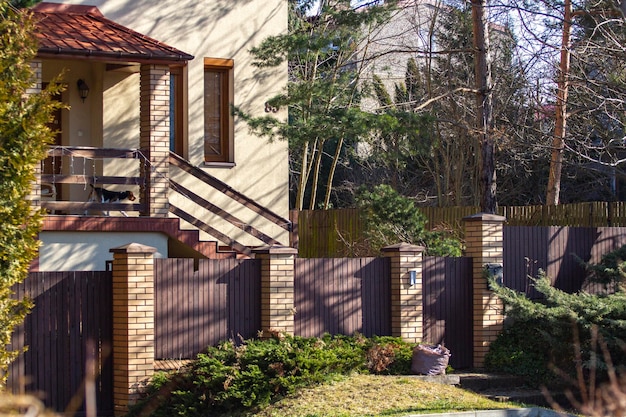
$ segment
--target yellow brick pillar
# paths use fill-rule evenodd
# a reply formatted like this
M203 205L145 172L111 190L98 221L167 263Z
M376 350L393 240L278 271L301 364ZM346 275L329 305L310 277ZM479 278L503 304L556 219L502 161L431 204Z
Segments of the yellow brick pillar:
M142 188L141 195L142 203L146 204L147 209L141 215L152 217L167 217L169 212L168 192L169 188L170 106L170 73L168 65L142 65L140 72L140 147L145 152L148 159L142 166L142 175L146 181Z
M391 306L392 336L400 337L405 341L411 343L420 343L423 339L423 318L422 263L424 247L402 243L382 248L383 256L388 257L391 263Z
M297 249L278 245L264 247L254 250L255 258L261 260L261 329L264 335L268 336L274 332L282 333L293 335L295 310L294 299L294 265Z
M154 364L154 258L155 248L135 243L110 249L113 254L113 364L114 368L113 381L114 412L117 417L128 413L128 406L136 402L141 391L153 374Z
M503 224L505 220L503 216L481 213L463 218L464 225L466 246L465 255L473 258L472 278L473 282L473 367L478 368L484 367L484 359L490 344L498 335L502 329L504 317L503 312L503 304L488 287L485 271L486 266L490 264L503 264Z

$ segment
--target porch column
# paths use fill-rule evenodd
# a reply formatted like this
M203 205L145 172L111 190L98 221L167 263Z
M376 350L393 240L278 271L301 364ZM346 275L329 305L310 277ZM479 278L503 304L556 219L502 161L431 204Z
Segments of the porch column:
M261 329L266 338L273 332L285 333L293 336L295 329L294 320L295 313L294 294L295 258L297 254L297 249L283 246L267 246L254 250L255 258L261 260Z
M420 343L423 339L423 318L422 263L424 247L405 243L395 244L381 249L383 256L389 258L391 263L391 316L392 336L400 337L405 341L411 343Z
M42 174L41 163L35 165L35 180L32 184L31 191L27 198L31 201L31 205L34 210L38 210L41 206L41 172ZM34 60L30 62L30 66L33 72L32 86L26 90L26 94L29 95L39 94L42 90L42 62L39 60Z
M113 372L114 416L122 416L128 413L128 406L136 402L141 391L153 374L154 370L154 258L155 248L135 243L110 249L113 254Z
M140 147L146 154L148 166L142 165L142 176L146 180L142 190L142 203L146 203L146 210L140 215L152 217L167 217L169 211L168 188L169 171L170 121L170 74L168 66L162 65L141 65L140 77Z
M503 264L503 224L506 217L490 214L480 213L463 219L466 244L465 256L473 257L473 268L472 272L473 286L473 367L478 368L484 367L484 359L490 344L498 335L502 329L504 317L503 312L503 304L488 287L485 271L487 264Z

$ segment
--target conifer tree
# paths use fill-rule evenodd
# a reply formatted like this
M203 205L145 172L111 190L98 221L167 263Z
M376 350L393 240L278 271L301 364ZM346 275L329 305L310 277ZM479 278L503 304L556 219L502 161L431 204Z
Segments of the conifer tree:
M289 140L290 164L295 209L329 208L335 172L343 154L345 143L364 136L370 131L373 119L360 110L359 76L364 62L359 61L362 33L368 26L375 25L383 19L393 2L381 6L369 5L358 10L352 8L349 0L332 0L321 2L321 10L316 14L311 14L315 1L290 0L289 33L268 38L260 45L252 50L259 68L275 67L287 62L289 67L289 81L287 91L268 100L269 109L288 108L288 120L282 120L269 114L265 117L250 117L237 108L238 115L244 118L254 132L270 139ZM319 198L318 189L324 189L324 198Z
M35 177L35 168L46 155L46 147L52 140L52 134L46 124L51 121L51 114L58 105L52 99L52 95L60 89L53 83L49 89L37 94L28 94L35 76L30 64L35 57L37 50L33 35L34 25L27 12L19 11L11 6L7 1L0 1L0 8L0 125L0 317L0 388L5 384L9 365L20 352L8 348L14 328L22 322L32 305L28 299L15 299L12 287L26 279L31 262L37 254L38 246L37 234L40 228L42 212L33 209L28 199Z
M372 78L372 85L379 107L375 112L378 117L378 135L373 135L367 139L372 149L369 153L369 158L382 173L375 176L376 180L384 184L390 184L393 189L404 195L411 195L411 190L406 187L412 184L417 172L421 170L417 159L431 158L432 135L428 133L433 130L432 121L428 114L424 114L414 111L416 106L421 103L424 96L420 82L420 75L415 59L410 58L407 63L404 83L395 82L394 87L394 97L388 92L384 82L379 75L374 74Z
M626 338L626 294L620 285L614 286L615 292L601 292L593 294L583 291L575 293L567 293L552 286L549 278L542 271L539 277L534 280L534 286L544 297L539 300L531 300L526 295L505 287L499 286L492 282L492 287L496 295L504 301L506 315L510 322L509 326L490 347L486 360L487 369L526 374L532 367L535 373L549 374L549 369L557 369L566 373L573 371L572 366L579 354L583 362L578 365L588 370L592 362L599 377L606 376L608 362L604 359L609 359L619 367L618 372L624 372L623 366L626 354L623 348ZM609 256L593 268L597 272L607 273L619 281L623 280L623 275L610 267L615 264L615 256ZM606 275L599 275L594 278L602 283L606 282ZM601 349L606 349L609 358L602 358ZM596 334L600 336L602 345L598 346ZM624 253L624 249L620 249L618 253Z

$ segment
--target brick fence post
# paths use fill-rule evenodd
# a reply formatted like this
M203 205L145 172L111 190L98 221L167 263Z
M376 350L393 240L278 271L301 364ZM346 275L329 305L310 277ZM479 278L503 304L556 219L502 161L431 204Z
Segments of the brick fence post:
M485 271L485 267L489 264L503 264L503 224L506 217L490 214L480 213L463 218L466 244L465 256L473 258L472 280L473 280L473 365L477 369L484 367L484 359L490 344L498 335L502 329L504 317L503 312L503 304L488 287Z
M400 337L405 341L411 343L418 343L423 341L423 318L422 263L424 247L403 243L381 248L384 257L389 257L391 264L391 306L392 336ZM414 276L413 283L411 277L412 272Z
M294 264L297 250L293 248L275 245L262 247L254 250L255 258L261 260L261 330L266 338L273 332L278 332L293 335L295 330L294 321L295 312L294 297Z
M154 364L154 258L155 248L135 243L109 249L113 254L113 364L114 368L113 381L114 412L117 417L128 413L128 406L135 403L143 387L153 374Z

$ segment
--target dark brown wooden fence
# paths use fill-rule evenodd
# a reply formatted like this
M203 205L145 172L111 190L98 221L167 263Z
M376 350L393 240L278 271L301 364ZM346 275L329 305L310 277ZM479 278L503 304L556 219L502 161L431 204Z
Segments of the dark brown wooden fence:
M14 287L17 297L29 296L34 302L35 306L23 325L14 333L14 348L28 346L28 350L11 365L9 384L14 393L40 393L45 404L52 409L60 412L68 411L70 415L84 415L84 383L87 373L86 364L91 360L95 367L90 370L90 375L96 375L96 402L101 415L113 415L112 381L113 369L110 354L112 335L112 281L110 272L42 272L30 274L25 282Z
M296 260L295 281L295 302L296 310L295 333L305 337L319 337L326 333L351 335L357 332L369 337L391 335L390 273L388 258L301 258ZM472 325L471 258L450 258L424 257L423 285L424 309L423 320L426 342L446 344L454 353L450 364L456 368L469 368L472 363Z
M255 338L260 327L260 261L251 259L200 260L194 269L194 259L155 259L155 358L193 358L207 347L228 339L247 338Z
M585 286L586 273L578 259L588 262L599 263L603 255L626 244L626 227L538 227L504 226L504 254L503 273L505 285L509 287L527 293L532 299L540 296L532 287L530 277L537 277L539 269L544 270L551 279L554 286L568 292L573 292L583 289L590 291L600 290L598 286Z
M364 252L360 245L362 238L362 223L359 209L336 209L332 210L314 210L292 211L291 216L295 224L292 241L297 243L300 257L345 257L358 256ZM605 227L626 227L626 202L587 202L583 203L563 204L556 206L503 206L498 208L498 214L505 216L507 226L534 226ZM480 207L463 206L461 207L418 207L428 220L427 227L448 229L456 231L462 235L462 218L480 212Z
M14 347L29 346L29 350L12 365L10 385L14 392L45 392L45 404L58 411L64 411L75 397L77 416L83 413L83 384L88 359L93 356L96 364L98 409L106 415L112 408L112 364L107 355L111 342L112 293L110 272L31 273L26 282L15 287L18 296L29 295L35 302L34 310L14 336ZM156 341L156 359L192 358L206 347L231 338L253 338L260 328L260 260L199 260L195 266L193 259L156 259L155 263ZM390 280L389 261L385 258L296 258L295 263L295 333L302 336L320 336L325 333L350 335L359 332L367 336L391 334ZM584 285L585 272L574 255L585 261L599 262L603 255L626 244L626 227L536 227L504 226L504 281L507 286L536 296L527 275L536 276L539 268L546 270L557 288L575 292ZM423 268L424 326L426 342L445 344L452 352L451 365L458 369L470 367L472 355L471 272L471 259L425 257Z
M357 332L367 336L391 334L390 285L390 267L389 260L384 258L307 258L295 260L294 294L296 311L295 334L306 337L319 337L326 333L352 335Z
M464 257L455 258L433 257L424 257L423 270L423 312L424 342L445 345L452 353L450 360L451 366L457 369L468 368L472 366L472 306L472 259Z

